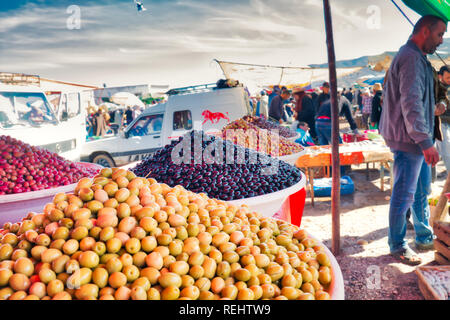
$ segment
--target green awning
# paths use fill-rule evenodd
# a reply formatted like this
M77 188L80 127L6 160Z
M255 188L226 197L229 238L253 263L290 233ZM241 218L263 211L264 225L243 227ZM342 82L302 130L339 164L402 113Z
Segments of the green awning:
M429 15L434 15L440 17L446 21L450 21L450 0L402 0L407 6L422 16Z

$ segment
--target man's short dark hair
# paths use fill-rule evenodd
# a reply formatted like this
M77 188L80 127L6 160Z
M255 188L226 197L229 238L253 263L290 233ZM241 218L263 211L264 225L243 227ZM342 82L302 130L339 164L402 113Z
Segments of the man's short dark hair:
M323 87L330 88L330 86L328 82L324 82L322 85Z
M445 65L441 67L438 73L440 75L444 75L445 71L446 72L450 73L450 70L448 66L446 65Z
M417 34L418 33L425 27L429 28L432 32L439 22L440 21L447 25L447 22L442 19L442 18L432 15L425 15L419 19L415 25L413 30L413 34Z

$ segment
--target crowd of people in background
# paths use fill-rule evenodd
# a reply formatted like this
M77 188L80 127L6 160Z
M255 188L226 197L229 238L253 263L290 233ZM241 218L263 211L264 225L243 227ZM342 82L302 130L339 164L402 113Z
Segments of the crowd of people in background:
M90 106L88 109L88 113L86 121L87 133L87 139L94 136L103 137L109 134L117 134L120 130L125 128L132 123L132 121L140 115L145 110L137 105L132 107L127 105L126 109L120 108L109 110L104 104L98 107Z
M325 145L331 143L331 118L330 95L330 86L328 82L324 82L321 87L307 90L303 87L296 87L290 90L283 86L274 86L272 91L261 90L250 102L254 115L263 117L271 121L286 125L294 126L301 136L297 141L306 146L313 144ZM358 130L378 129L382 107L382 86L379 82L371 88L338 88L338 96L339 116L345 118L354 134L360 134ZM359 127L354 119L358 113ZM303 142L308 139L308 143Z

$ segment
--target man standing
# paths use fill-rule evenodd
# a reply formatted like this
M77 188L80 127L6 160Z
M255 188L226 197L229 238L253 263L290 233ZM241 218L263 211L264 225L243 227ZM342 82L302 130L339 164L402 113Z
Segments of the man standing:
M316 113L318 109L317 103L318 105L319 90L320 89L316 88L311 92L311 95L310 93L312 99L315 111Z
M304 88L298 87L293 89L293 95L295 98L295 106L296 120L300 122L306 122L311 130L310 132L313 139L317 137L315 130L315 109L313 101L311 97L306 93Z
M443 160L446 168L447 174L450 173L450 108L448 99L446 99L441 101L437 101L438 105L441 104L445 105L445 112L440 115L441 125L442 141L436 141L438 149ZM446 88L450 87L450 69L446 66L442 66L438 73L439 79L440 84Z
M435 104L433 70L431 65L426 56L435 52L437 48L443 41L443 37L447 26L445 22L434 16L424 16L415 25L412 36L405 45L400 48L389 69L386 83L384 103L380 123L380 132L394 155L394 182L390 204L389 215L389 229L388 240L391 254L401 262L413 265L421 264L421 260L409 246L405 239L406 231L406 212L411 206L416 236L415 242L418 249L432 249L434 236L429 223L430 210L427 199L429 192L431 173L430 165L434 167L439 160L439 155L433 143Z
M270 104L269 109L269 117L276 121L282 124L282 120L287 121L284 108L284 101L290 98L290 94L289 90L283 89L280 94L273 98Z
M316 113L317 115L317 113L320 109L321 105L326 101L330 99L329 89L330 87L328 82L324 82L322 85L322 93L318 96L317 101L316 108L317 106Z
M362 97L362 92L361 88L359 89L358 90L356 101L357 104L361 113L362 113L363 108Z
M332 129L331 118L331 101L327 99L322 105L317 114L315 124L319 145L327 145L331 144ZM338 100L339 116L345 116L349 124L351 129L355 134L359 134L356 124L352 116L351 111L351 104L346 97L338 92ZM342 143L341 137L339 137L339 142Z
M125 112L125 121L127 127L132 121L133 119L133 111L132 111L130 106L127 106L127 108Z
M351 86L345 94L346 97L349 101L351 104L353 101L353 94Z

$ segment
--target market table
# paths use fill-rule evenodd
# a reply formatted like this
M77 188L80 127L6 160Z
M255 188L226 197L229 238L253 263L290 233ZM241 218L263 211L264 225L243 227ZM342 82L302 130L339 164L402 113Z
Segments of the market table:
M384 173L385 169L389 170L391 179L390 180L392 191L392 173L393 155L389 148L385 144L383 140L365 140L367 141L353 142L341 144L339 149L340 155L340 165L359 165L365 163L367 167L367 180L369 177L368 173L369 163L380 163L380 189L384 192ZM306 153L302 156L298 158L295 165L305 171L309 181L312 207L314 205L314 173L313 169L316 167L325 167L327 176L329 177L329 168L331 165L331 146L318 146L306 147Z

